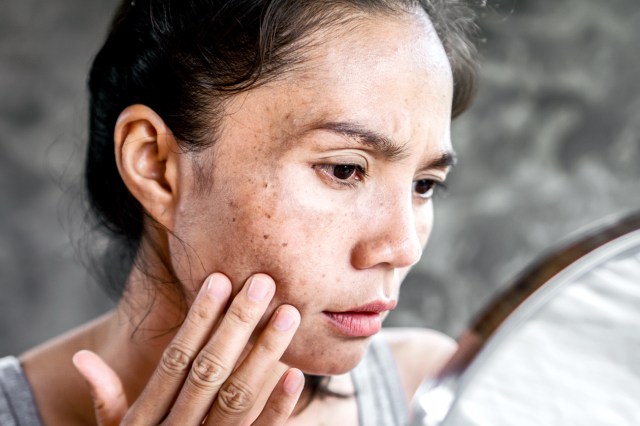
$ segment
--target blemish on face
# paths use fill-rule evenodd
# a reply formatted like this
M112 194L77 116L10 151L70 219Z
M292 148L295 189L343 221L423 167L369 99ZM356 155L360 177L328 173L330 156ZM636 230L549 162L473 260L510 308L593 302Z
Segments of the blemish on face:
M282 243L282 247L287 247L288 245L288 243Z
M263 237L265 240L269 238L269 235L268 234L264 234Z
M272 216L270 215L272 214L266 213L265 216L267 219L271 219Z
M236 218L234 216L232 219L232 222L236 222Z
M264 182L264 185L263 185L265 189L269 187L269 186L268 182Z

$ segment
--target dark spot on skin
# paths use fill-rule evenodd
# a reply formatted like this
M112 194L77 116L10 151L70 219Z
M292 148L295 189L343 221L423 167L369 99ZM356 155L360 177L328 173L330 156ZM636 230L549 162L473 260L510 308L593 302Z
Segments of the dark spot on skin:
M282 247L287 247L288 245L288 243L282 243Z
M269 185L268 182L264 182L264 187L265 189L268 188Z
M266 218L271 219L272 216L268 213L266 213L265 216Z
M232 222L236 222L236 218L234 218L236 217L232 218Z
M265 240L269 238L269 235L265 234L264 233L263 237Z

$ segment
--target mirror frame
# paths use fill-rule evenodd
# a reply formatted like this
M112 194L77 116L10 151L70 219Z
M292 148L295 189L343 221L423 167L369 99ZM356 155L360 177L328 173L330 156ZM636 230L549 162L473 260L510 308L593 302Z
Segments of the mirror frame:
M557 275L585 256L623 236L640 230L640 211L626 215L606 219L576 233L559 244L540 257L492 298L490 303L474 316L469 327L458 338L458 349L436 377L422 384L412 401L413 411L419 404L418 397L427 393L436 399L429 404L439 411L430 416L427 411L426 423L410 423L433 426L439 425L445 420L455 400L455 393L459 386L463 375L477 358L497 331L522 303L534 293L539 291ZM414 422L419 419L410 419Z

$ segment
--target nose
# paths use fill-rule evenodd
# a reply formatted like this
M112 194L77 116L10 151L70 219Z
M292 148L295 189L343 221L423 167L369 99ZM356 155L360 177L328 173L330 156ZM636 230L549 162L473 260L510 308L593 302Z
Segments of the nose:
M359 240L354 247L352 253L352 265L358 269L372 268L381 265L392 268L402 268L409 267L417 263L421 256L423 247L419 230L423 225L419 224L411 200L400 202L399 200L388 205L383 205L367 220L362 221L363 225Z

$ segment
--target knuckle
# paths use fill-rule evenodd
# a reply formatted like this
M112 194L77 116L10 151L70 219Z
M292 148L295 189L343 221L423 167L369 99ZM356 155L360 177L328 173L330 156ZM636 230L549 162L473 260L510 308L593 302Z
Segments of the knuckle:
M247 385L238 381L233 382L228 382L223 386L218 394L218 403L220 411L224 414L230 415L242 413L250 409L252 405L253 394Z
M286 348L286 345L279 341L267 338L262 341L257 345L256 345L254 350L258 352L262 357L275 357L279 358Z
M254 322L254 317L253 313L249 310L245 309L231 309L227 312L227 316L233 323L243 327L251 326Z
M200 388L207 390L214 388L219 385L224 381L226 368L224 367L224 363L216 356L208 354L200 354L194 362L191 371L191 381Z
M271 413L270 417L272 420L279 419L285 419L289 417L291 413L290 409L285 403L280 402L280 403L271 404L268 409Z
M202 326L203 322L208 323L211 319L210 310L203 306L197 305L199 304L194 304L186 317L186 320L193 324L197 326Z
M94 402L94 408L96 412L103 412L107 411L109 407L107 403L101 397L97 396L94 399L93 404Z
M183 376L189 368L190 362L190 356L185 350L178 345L171 343L165 350L161 359L160 366L164 372L172 376Z

